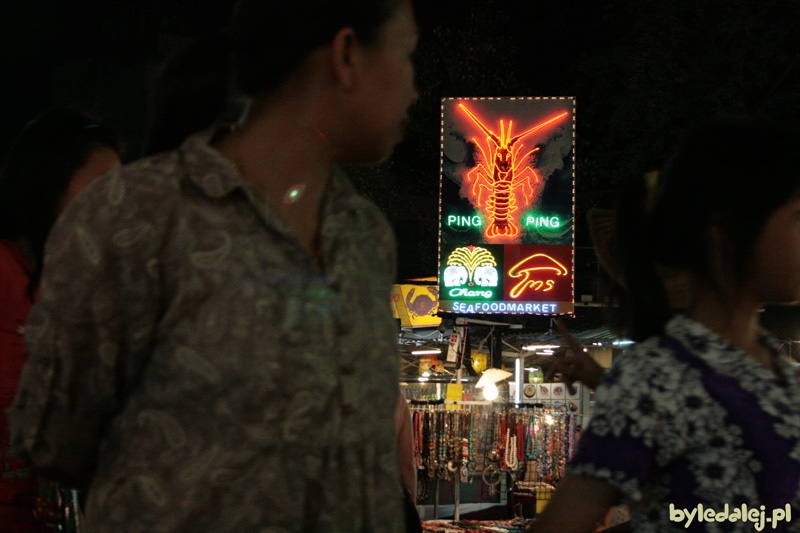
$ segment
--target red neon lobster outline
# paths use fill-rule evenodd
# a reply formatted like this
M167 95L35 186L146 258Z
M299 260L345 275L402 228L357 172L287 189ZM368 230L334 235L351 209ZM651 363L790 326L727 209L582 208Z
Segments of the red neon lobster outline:
M463 103L457 104L487 136L489 157L481 144L473 137L473 141L482 153L482 162L467 173L467 181L474 181L471 192L477 199L477 207L481 206L481 196L484 190L491 191L485 206L490 218L490 223L486 225L485 234L486 238L505 237L514 237L519 234L519 229L511 220L511 216L517 209L514 191L527 185L527 189L523 188L523 193L528 204L533 193L532 178L534 183L539 183L539 176L531 166L527 165L517 174L518 166L539 148L531 150L521 158L517 158L524 145L520 143L515 149L515 144L528 135L568 115L566 111L518 135L511 137L512 121L508 123L508 131L504 131L504 122L500 120L500 136L487 128ZM484 165L489 159L493 162L491 171Z

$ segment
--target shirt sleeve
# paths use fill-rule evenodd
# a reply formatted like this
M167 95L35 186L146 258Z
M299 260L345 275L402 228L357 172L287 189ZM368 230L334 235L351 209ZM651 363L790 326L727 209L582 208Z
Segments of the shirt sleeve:
M152 344L158 310L158 275L153 224L140 216L139 207L148 201L140 197L132 198L119 173L115 172L92 185L69 206L53 229L47 244L40 294L30 315L26 330L26 343L30 358L21 376L19 392L9 413L12 448L30 459L43 475L81 487L91 478L105 427L123 404L128 392L136 383Z
M622 493L622 503L634 503L641 500L643 489L656 470L660 439L669 415L659 406L658 375L650 369L645 357L640 356L624 357L614 363L597 389L594 412L588 426L581 432L576 452L569 463L569 473L576 476L602 478Z

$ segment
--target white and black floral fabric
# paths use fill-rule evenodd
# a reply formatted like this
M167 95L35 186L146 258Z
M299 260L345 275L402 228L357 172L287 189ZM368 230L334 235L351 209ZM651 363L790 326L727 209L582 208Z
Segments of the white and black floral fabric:
M677 522L670 521L670 503L677 509L712 508L722 513L727 505L730 511L745 504L749 510L765 505L766 516L789 503L793 521L767 524L770 531L800 531L800 376L773 339L763 336L772 350L776 374L697 322L679 314L667 324L664 337L652 338L630 349L614 363L597 390L594 415L582 435L568 471L573 475L604 478L621 492L623 503L631 503L632 530L637 532L686 531L754 531L754 523L746 520L707 521Z
M323 202L320 267L276 210L258 196L235 166L208 145L208 132L192 137L178 150L138 161L96 181L68 207L49 240L40 297L30 317L27 339L31 356L11 416L14 440L41 468L71 478L90 478L86 509L87 532L297 532L403 531L401 497L394 424L398 370L396 329L389 307L395 268L395 245L390 226L377 208L357 194L341 171L334 171Z

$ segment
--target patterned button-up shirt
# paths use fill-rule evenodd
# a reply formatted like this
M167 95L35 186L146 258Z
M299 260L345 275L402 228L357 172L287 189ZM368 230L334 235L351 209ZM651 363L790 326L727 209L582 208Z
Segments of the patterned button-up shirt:
M571 474L605 479L622 493L623 503L631 503L632 530L638 533L676 531L753 531L765 524L770 531L800 531L800 377L770 337L763 338L771 345L776 374L696 321L680 315L668 322L665 336L642 342L615 361L597 391L595 412L586 430L582 433L576 455L571 459ZM764 522L759 526L762 505ZM781 519L767 524L766 519Z
M392 231L378 209L356 193L341 172L335 169L325 194L321 223L321 256L317 263L300 244L293 230L270 204L260 198L234 165L209 146L207 133L190 137L179 150L137 161L96 181L67 208L48 242L40 299L29 317L27 340L30 357L11 416L13 438L37 466L65 479L89 481L86 521L91 532L134 531L394 532L402 529L399 479L393 416L398 387L397 331L389 309L396 251Z

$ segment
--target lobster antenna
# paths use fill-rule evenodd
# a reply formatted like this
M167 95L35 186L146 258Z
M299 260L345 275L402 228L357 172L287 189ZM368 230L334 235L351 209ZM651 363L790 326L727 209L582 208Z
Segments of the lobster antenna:
M519 140L524 137L560 119L569 114L566 111L520 134L511 139L508 146L510 147Z
M502 146L502 142L495 133L490 130L474 115L462 104L464 103L459 103L459 107L461 107L468 115L472 119L474 123L478 125L481 130L498 146Z
M518 155L514 157L514 160L519 162L514 166L514 168L515 172L516 170L522 162L526 160L531 154L539 150L539 147L536 147L525 154L524 158L519 158Z

